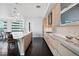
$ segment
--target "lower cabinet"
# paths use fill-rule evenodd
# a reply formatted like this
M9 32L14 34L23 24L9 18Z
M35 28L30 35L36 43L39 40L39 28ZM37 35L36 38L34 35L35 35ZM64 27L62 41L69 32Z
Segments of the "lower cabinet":
M65 47L58 41L49 35L45 34L44 37L45 40L49 48L54 56L76 56L76 54L75 54Z

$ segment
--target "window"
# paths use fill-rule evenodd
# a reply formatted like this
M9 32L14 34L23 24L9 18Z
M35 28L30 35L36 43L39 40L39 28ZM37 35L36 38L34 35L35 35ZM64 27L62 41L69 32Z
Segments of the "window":
M12 23L11 28L12 26L12 31L13 37L17 39L18 38L21 36L23 36L24 28L24 21L22 20L13 20Z
M5 29L7 29L7 22L5 21L0 20L0 32L4 32Z
M12 22L12 32L23 32L24 30L24 22L21 20L15 20L13 21Z

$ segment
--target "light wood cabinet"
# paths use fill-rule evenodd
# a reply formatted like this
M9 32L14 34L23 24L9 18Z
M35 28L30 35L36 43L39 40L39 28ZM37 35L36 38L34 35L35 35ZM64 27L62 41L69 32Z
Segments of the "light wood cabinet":
M52 10L52 28L54 29L58 26L60 25L60 20L61 16L60 12L61 10L60 3L56 3L55 5L54 3L54 6Z
M58 41L52 37L46 34L45 33L44 38L49 48L54 56L77 56L75 54L65 47Z
M32 40L32 33L27 34L29 35L24 36L23 40L24 38L24 51L26 51Z
M56 28L56 27L60 25L60 17L61 13L60 15L61 8L60 7L60 3L56 3L51 7L53 7L47 17L46 15L43 20L43 30L44 34L46 32L55 32ZM50 26L48 23L49 21L47 20L50 20L49 18L51 18L51 20L50 23L51 22ZM49 17L50 15L51 13L51 17Z
M43 31L46 32L52 32L52 24L48 24L48 17L45 17L43 21Z

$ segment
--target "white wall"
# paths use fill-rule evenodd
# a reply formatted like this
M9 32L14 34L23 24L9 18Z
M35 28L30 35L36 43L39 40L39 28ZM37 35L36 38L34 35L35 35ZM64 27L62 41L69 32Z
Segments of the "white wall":
M5 20L8 16L7 4L5 3L6 4L3 3L1 4L0 5L0 18L5 18Z
M27 25L27 33L29 30L29 21L30 23L31 30L33 33L33 37L42 37L43 34L42 29L42 19L40 18L31 19L33 18L29 19L27 19L26 23L27 21L26 27Z
M5 3L0 3L0 20L8 21L7 22L7 30L3 30L6 31L11 31L10 20L9 18L8 20L9 16L8 18L9 13L7 13L11 11L8 11L7 4Z

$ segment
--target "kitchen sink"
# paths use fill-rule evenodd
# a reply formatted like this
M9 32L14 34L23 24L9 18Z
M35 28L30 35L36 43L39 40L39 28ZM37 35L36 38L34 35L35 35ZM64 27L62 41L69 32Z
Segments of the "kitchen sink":
M79 47L79 43L77 43L74 41L71 40L73 39L66 39L65 41L78 47ZM75 38L75 40L76 40L76 39Z

